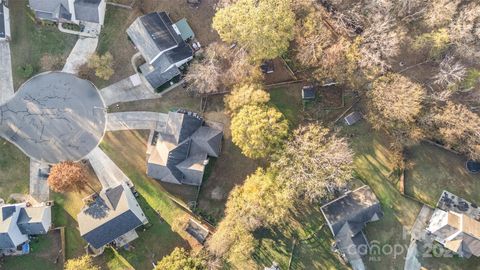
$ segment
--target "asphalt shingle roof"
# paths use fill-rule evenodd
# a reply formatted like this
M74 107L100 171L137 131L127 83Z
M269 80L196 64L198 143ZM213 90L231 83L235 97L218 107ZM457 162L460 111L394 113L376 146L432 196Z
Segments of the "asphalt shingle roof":
M81 21L85 21L89 22L98 23L100 22L99 5L100 4L102 0L75 0L74 4L76 19Z

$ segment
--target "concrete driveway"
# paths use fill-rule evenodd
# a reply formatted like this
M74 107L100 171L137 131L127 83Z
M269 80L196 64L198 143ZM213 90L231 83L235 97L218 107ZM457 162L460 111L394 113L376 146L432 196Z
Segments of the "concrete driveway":
M165 127L168 115L164 113L148 112L138 111L140 112L127 112L111 113L107 114L107 124L106 131L131 130L157 130L161 129Z
M88 154L86 158L88 159L103 188L115 187L119 184L125 182L132 186L134 185L131 181L112 160L97 146L93 151Z
M139 100L151 99L160 98L160 95L153 92L144 85L141 81L137 74L136 74L120 81L100 90L100 94L101 94L107 106L120 102L125 102Z
M62 71L68 73L77 74L79 70L80 66L88 62L88 58L95 53L98 43L98 38L79 38L76 43L74 47L68 57Z
M29 190L30 194L38 203L47 201L49 198L49 187L47 181L49 169L49 165L32 159L30 161L30 186Z
M8 100L14 95L14 91L12 73L11 57L10 48L9 42L5 41L0 41L0 104L4 103Z

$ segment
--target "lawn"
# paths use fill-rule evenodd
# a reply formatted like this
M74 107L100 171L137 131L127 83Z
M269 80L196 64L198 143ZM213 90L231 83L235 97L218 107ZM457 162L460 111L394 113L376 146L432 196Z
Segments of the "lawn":
M0 269L17 270L31 269L42 270L59 270L63 269L62 259L60 257L57 251L61 249L61 243L59 233L60 232L57 231L51 232L47 235L41 236L31 242L30 243L30 252L28 255L11 257L6 258L3 262L0 262ZM59 260L57 262L56 260L58 256Z
M435 206L441 194L444 189L454 193L472 202L480 203L480 174L470 174L465 170L465 165L466 158L455 154L436 146L427 143L423 143L412 147L408 150L408 161L411 167L406 170L405 181L405 192L410 195L415 197L430 205Z
M4 139L0 139L0 160L0 197L6 201L7 201L11 193L17 193L26 194L29 190L29 159L25 154L14 145Z
M16 0L9 1L10 11L12 39L10 45L12 57L12 62L14 86L16 90L25 80L34 75L45 70L41 63L41 58L44 56L48 58L50 63L49 66L57 69L61 69L68 55L75 44L77 37L73 35L62 33L53 25L45 25L37 24L31 11L27 6L28 0ZM21 68L27 65L31 65L32 69L32 73L28 72L22 72Z

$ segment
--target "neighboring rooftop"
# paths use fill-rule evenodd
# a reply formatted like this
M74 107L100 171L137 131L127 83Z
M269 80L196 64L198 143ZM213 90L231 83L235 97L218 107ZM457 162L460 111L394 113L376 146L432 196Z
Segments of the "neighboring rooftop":
M91 245L97 249L112 242L127 233L146 223L147 220L144 214L130 189L125 182L115 187L103 190L98 194L92 195L93 202L87 205L77 216L78 223L81 236Z
M375 221L383 216L380 203L371 189L365 185L334 200L321 207L322 212L332 233L335 238L337 247L350 263L353 269L364 269L363 255L367 254L364 248L368 247L368 242L362 230L368 222Z
M363 117L361 113L357 111L353 111L355 112L352 112L345 117L344 120L347 125L349 125L349 126L354 124L361 120Z
M74 3L74 7L75 11L76 19L80 21L84 21L97 23L101 23L101 16L99 6L103 0L76 0Z
M0 1L0 38L4 38L6 37L5 20L5 14L4 14L6 9L4 5L3 5L1 0Z
M152 142L155 146L148 159L147 174L153 178L164 181L179 184L183 184L198 185L202 182L205 166L207 162L207 156L218 157L221 150L221 143L223 135L223 130L205 125L204 120L198 115L194 113L185 111L178 111L176 112L169 112L167 123L165 129L158 132L157 142Z

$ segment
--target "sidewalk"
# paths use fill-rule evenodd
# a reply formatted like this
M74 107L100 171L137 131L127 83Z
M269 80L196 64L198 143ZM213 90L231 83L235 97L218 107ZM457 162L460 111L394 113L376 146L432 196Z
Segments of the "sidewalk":
M166 126L168 115L164 113L148 112L138 111L140 112L127 112L111 113L107 114L107 124L106 131L133 130L157 130Z
M0 104L4 103L8 100L14 95L14 91L12 73L11 57L10 50L10 45L8 41L0 41Z

